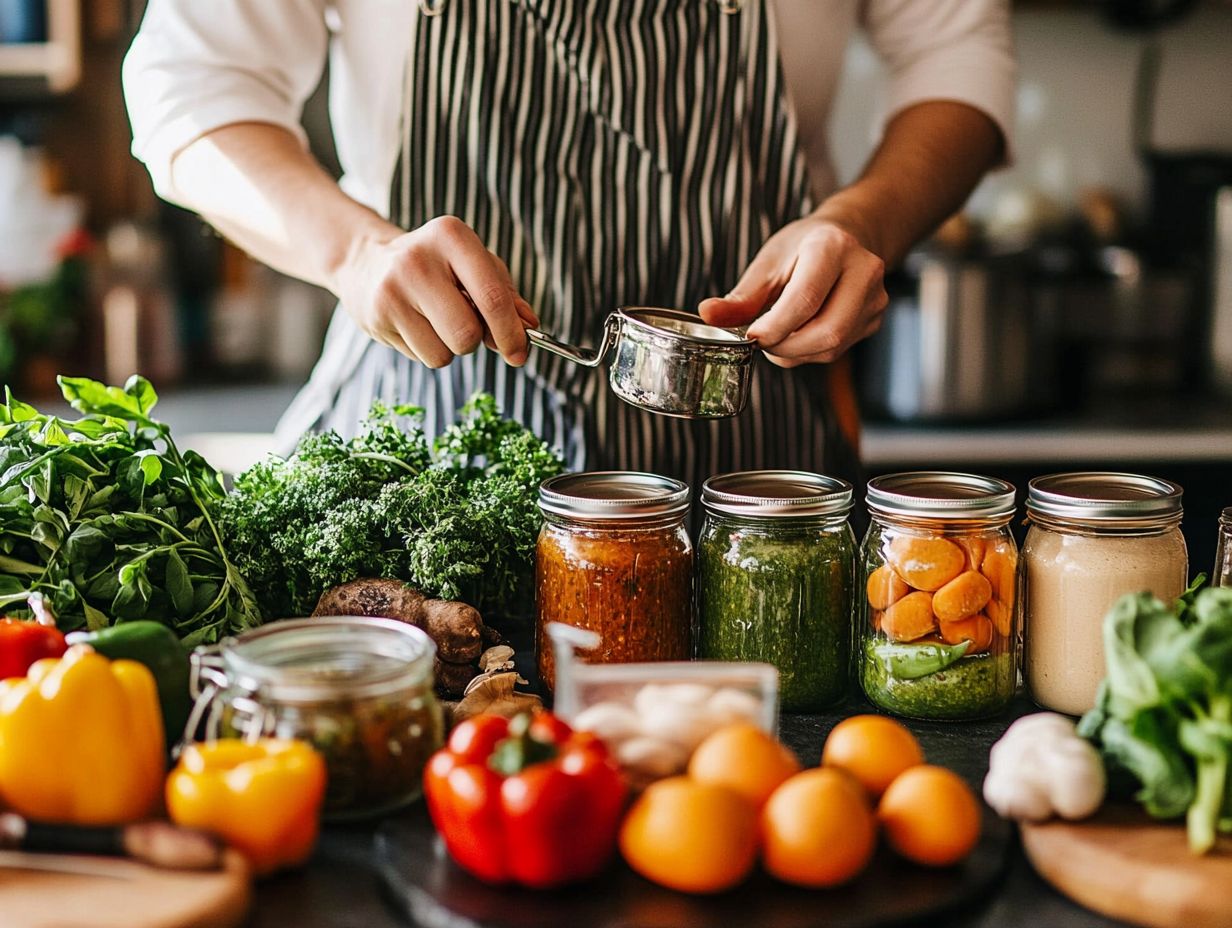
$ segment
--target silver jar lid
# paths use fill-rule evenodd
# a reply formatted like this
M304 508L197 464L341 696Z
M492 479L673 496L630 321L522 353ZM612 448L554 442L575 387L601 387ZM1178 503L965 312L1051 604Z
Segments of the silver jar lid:
M430 681L436 645L420 628L399 621L381 618L344 616L320 616L312 618L275 621L221 642L219 648L228 683L276 701L303 702L378 696L399 688Z
M1004 519L1012 517L1015 509L1015 489L1013 485L997 478L956 472L932 472L922 471L887 475L875 478L868 483L866 504L873 514L904 518L973 519Z
M690 488L683 482L654 474L628 471L598 471L560 475L546 480L540 485L539 506L546 513L592 520L635 520L645 518L659 518L686 513L689 506Z
M732 473L710 477L702 486L702 502L707 509L733 515L762 518L813 517L847 514L853 504L853 487L844 480L810 472L786 470L763 470Z
M1028 515L1081 523L1108 524L1124 523L1163 524L1179 519L1182 514L1182 487L1164 479L1141 475L1111 472L1077 472L1036 477L1029 482L1027 504Z

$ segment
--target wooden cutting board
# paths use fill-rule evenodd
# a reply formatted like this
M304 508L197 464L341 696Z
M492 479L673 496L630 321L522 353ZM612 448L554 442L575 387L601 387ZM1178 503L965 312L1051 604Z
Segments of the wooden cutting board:
M233 928L241 923L248 910L251 893L250 881L242 859L232 854L224 870L207 873L161 870L120 858L66 856L0 851L0 924L7 928Z
M1021 826L1022 844L1035 869L1050 883L1075 901L1105 915L1152 928L1232 928L1232 839L1223 836L1214 850L1200 858L1189 853L1183 822L1159 823L1135 807L1109 804L1095 817L1079 823L1056 821Z

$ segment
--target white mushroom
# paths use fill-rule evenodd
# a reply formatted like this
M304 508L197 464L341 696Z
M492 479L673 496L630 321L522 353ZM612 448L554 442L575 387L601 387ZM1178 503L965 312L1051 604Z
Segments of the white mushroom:
M575 729L590 732L599 737L610 749L614 749L621 743L640 734L640 721L638 715L628 706L620 702L608 701L595 704L586 709L574 719L572 724Z
M991 749L989 772L982 787L986 802L1003 817L1035 821L1047 819L1055 814L1067 819L1083 819L1098 810L1106 791L1106 776L1099 754L1091 744L1077 734L1074 723L1066 717L1052 713L1040 713L1017 719Z

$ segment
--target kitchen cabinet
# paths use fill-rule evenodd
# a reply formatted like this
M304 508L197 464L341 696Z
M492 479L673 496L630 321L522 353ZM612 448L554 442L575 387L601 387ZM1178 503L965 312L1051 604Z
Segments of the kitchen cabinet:
M73 89L79 82L81 75L81 15L79 0L46 0L46 13L47 37L45 41L0 44L0 82L14 79L31 81L52 93L63 93Z

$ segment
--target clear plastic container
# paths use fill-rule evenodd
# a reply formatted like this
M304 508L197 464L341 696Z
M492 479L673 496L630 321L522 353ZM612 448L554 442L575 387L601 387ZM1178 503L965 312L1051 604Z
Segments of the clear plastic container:
M949 720L988 717L1005 709L1016 689L1018 640L1017 549L1008 525L1015 511L1014 486L994 478L950 472L915 472L878 477L869 482L867 501L872 520L861 551L863 607L857 614L857 654L863 691L873 704L892 713L915 718Z
M697 547L698 656L705 659L766 661L778 667L780 704L787 711L821 711L844 697L850 679L853 582L856 543L847 519L853 501L850 483L813 473L780 470L733 473L708 479L701 495L706 514Z
M602 644L597 633L554 622L546 629L555 654L556 677L555 712L568 722L594 732L606 742L637 788L658 778L683 772L693 749L705 736L725 724L746 720L772 735L778 730L778 670L771 664L754 662L686 661L613 664L586 664L576 656L578 651L591 652Z
M432 665L436 646L425 632L395 620L352 617L317 617L272 623L193 653L193 694L197 701L187 731L203 727L206 738L300 738L313 744L325 757L328 775L324 814L334 820L380 815L410 802L421 794L423 767L443 740L443 714L433 691Z

